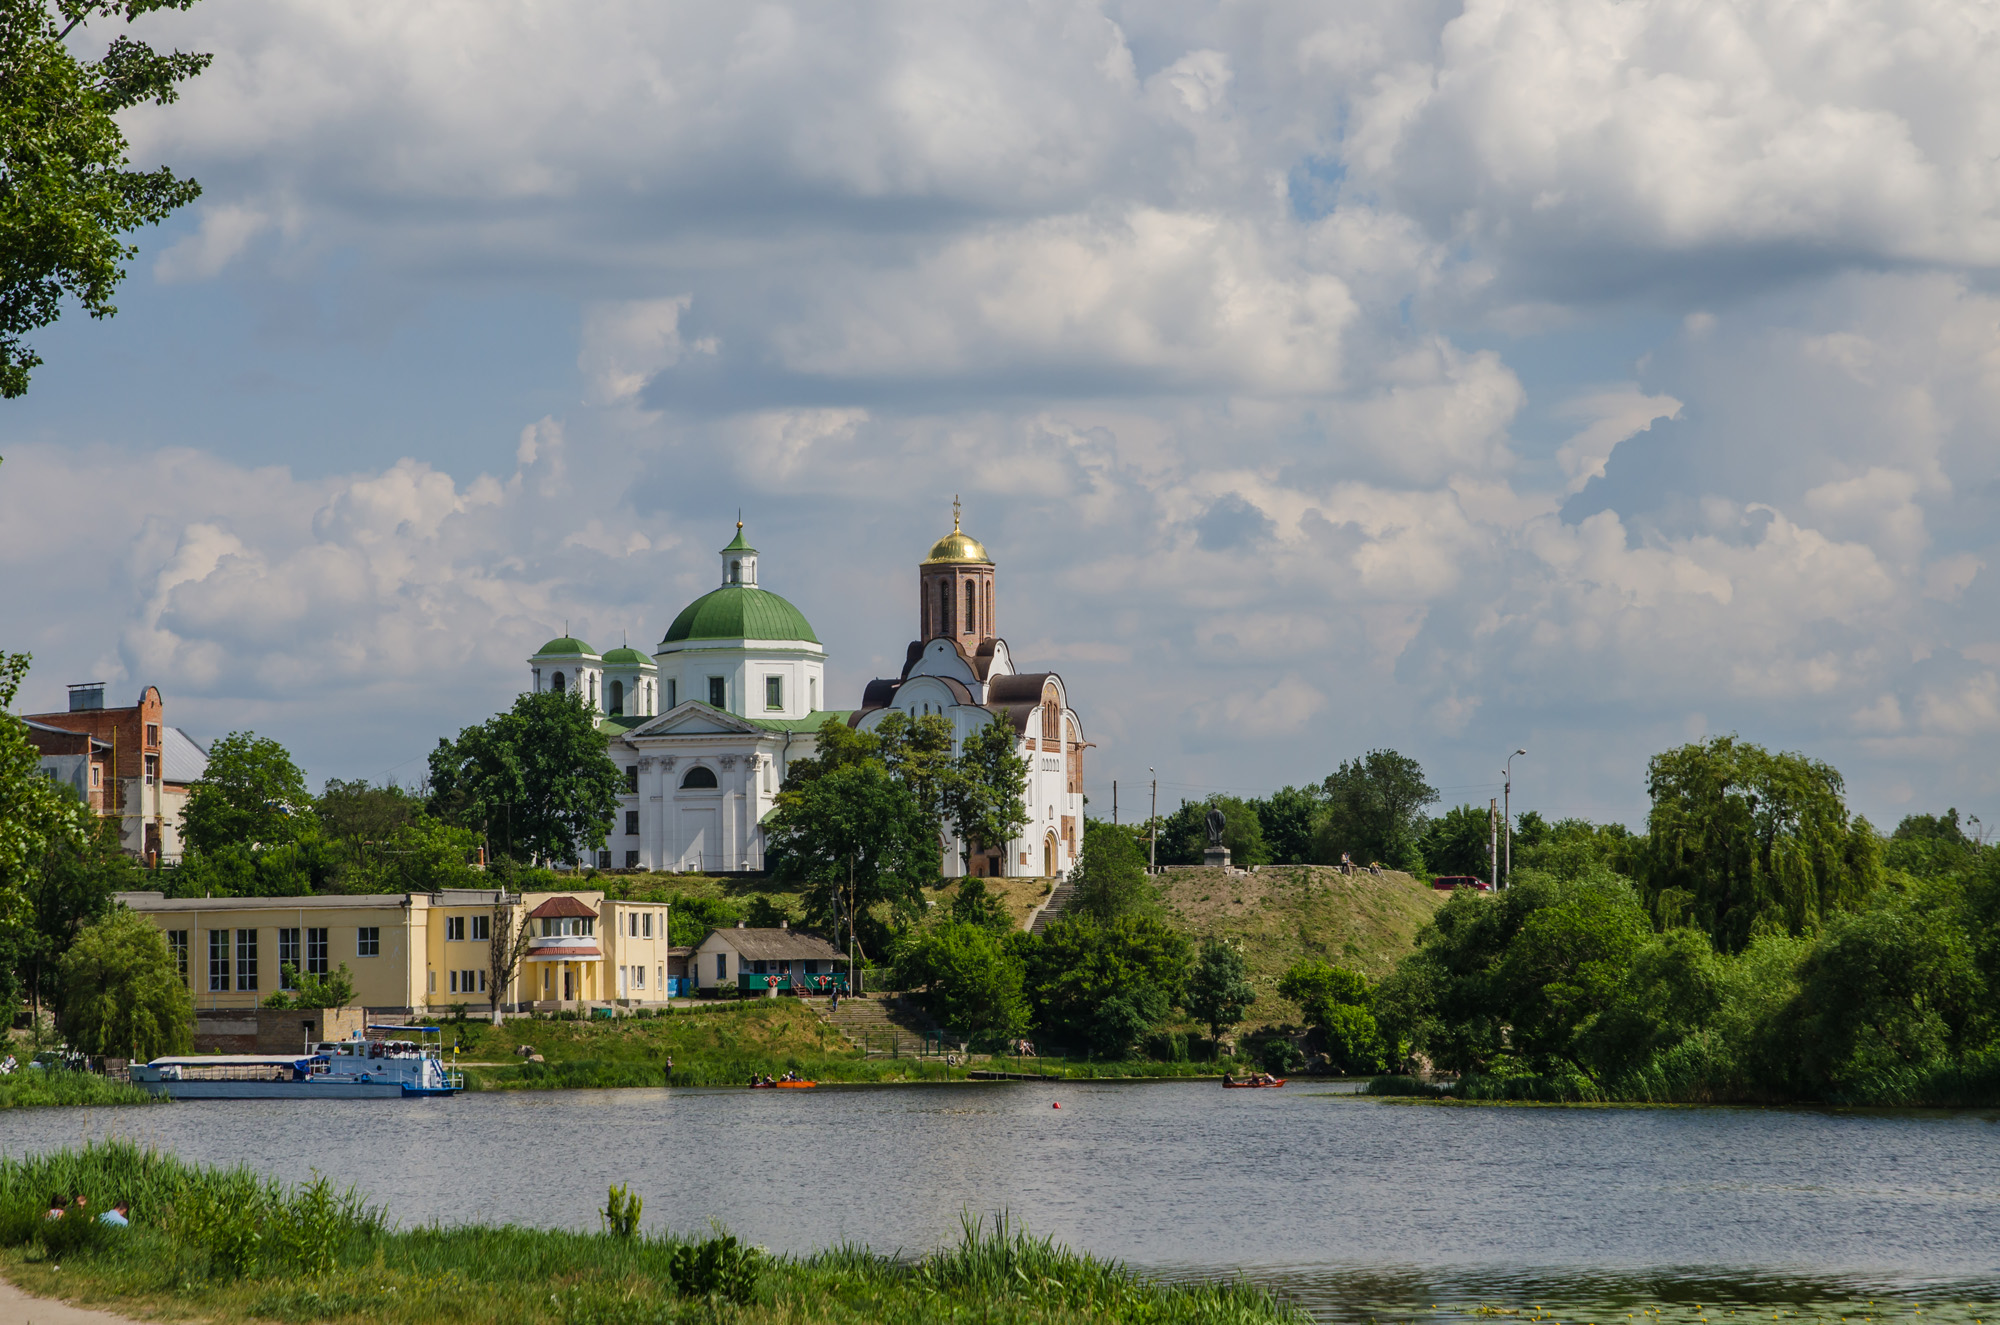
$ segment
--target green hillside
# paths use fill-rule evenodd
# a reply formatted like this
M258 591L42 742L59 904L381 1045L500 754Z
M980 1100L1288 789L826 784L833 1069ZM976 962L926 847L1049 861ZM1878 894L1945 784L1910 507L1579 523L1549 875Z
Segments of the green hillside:
M1266 866L1242 875L1208 867L1176 868L1159 875L1161 894L1174 924L1199 937L1214 935L1242 944L1260 998L1250 1017L1252 1024L1299 1020L1298 1010L1275 993L1276 979L1300 957L1314 957L1381 979L1413 948L1416 934L1449 896L1403 872L1345 874L1326 866Z

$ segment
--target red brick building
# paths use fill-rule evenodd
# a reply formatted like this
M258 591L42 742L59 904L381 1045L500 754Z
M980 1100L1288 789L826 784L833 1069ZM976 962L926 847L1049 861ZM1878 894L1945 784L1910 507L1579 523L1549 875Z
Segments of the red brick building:
M206 751L183 731L165 725L159 688L147 685L131 708L106 708L101 682L69 686L70 708L64 712L25 715L31 740L41 752L43 772L70 786L100 815L118 817L124 849L149 861L174 862L181 856L180 817L190 786L205 771Z

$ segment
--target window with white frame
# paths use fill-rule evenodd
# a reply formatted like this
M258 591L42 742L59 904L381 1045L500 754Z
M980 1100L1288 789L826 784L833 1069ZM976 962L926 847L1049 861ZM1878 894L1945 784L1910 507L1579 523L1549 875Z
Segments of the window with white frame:
M308 927L306 931L305 970L308 974L323 975L328 972L328 929L321 927Z
M301 967L301 930L297 928L279 928L278 934L279 986L280 990L292 990L296 988L296 976Z
M357 957L375 957L380 955L380 928L375 926L357 928Z
M446 917L445 924L445 938L446 942L459 941L464 941L466 936L466 917L460 916Z
M491 917L486 915L476 915L471 918L471 940L476 941L490 941L490 929Z
M258 930L252 928L237 930L236 956L237 960L236 985L237 991L256 991L258 987Z
M226 929L209 930L209 991L214 992L223 992L229 989L230 963L230 932Z

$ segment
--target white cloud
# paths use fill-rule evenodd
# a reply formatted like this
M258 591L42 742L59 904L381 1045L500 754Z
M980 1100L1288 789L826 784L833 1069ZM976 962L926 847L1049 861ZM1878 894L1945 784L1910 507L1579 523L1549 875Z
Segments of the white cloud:
M1592 478L1603 477L1606 464L1617 444L1648 428L1658 419L1679 417L1683 402L1666 395L1648 395L1631 383L1617 388L1589 393L1567 402L1559 412L1562 416L1584 422L1584 426L1559 447L1555 456L1567 480L1567 492L1580 492Z

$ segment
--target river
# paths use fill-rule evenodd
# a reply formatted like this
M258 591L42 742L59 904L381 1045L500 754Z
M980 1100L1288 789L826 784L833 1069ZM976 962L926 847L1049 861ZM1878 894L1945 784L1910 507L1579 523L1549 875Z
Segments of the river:
M11 1154L123 1135L208 1163L238 1162L294 1180L316 1169L362 1189L401 1222L511 1222L591 1228L609 1183L627 1183L644 1196L646 1225L696 1231L713 1219L773 1251L808 1251L844 1240L911 1254L954 1239L961 1217L1006 1210L1034 1232L1171 1277L1246 1273L1335 1320L1446 1301L1643 1296L1751 1302L1825 1300L1868 1295L2000 1299L2000 1114L1834 1113L1807 1110L1450 1108L1387 1104L1298 1083L1283 1090L1223 1091L1213 1084L999 1084L766 1091L684 1089L472 1094L440 1101L206 1102L136 1110L12 1110L0 1115L0 1152Z

